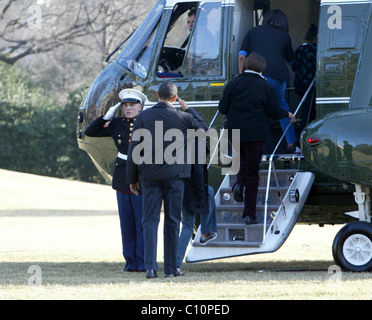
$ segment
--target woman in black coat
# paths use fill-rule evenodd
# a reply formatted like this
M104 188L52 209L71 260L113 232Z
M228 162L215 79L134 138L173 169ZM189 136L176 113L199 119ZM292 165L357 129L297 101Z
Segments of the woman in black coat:
M233 187L234 197L236 201L243 202L243 190L245 187L245 196L243 218L247 224L257 223L256 210L256 206L259 177L259 169L264 146L267 139L268 133L270 127L269 120L270 118L279 120L285 118L290 118L293 123L295 120L293 114L288 111L283 110L279 105L276 95L273 89L262 75L262 73L266 66L265 58L256 53L251 53L246 59L244 63L245 71L230 82L226 87L219 105L219 111L226 116L225 128L230 130L235 129L240 129L240 167L237 177L237 181Z

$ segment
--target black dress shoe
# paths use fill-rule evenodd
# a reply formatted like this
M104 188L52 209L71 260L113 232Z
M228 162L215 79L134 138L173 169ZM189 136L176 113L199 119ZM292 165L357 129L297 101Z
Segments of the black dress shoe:
M151 269L149 270L147 270L146 274L146 278L157 278L157 272Z
M174 277L176 276L173 274L165 274L165 278Z
M245 224L250 225L254 224L258 224L258 223L257 219L255 219L249 216L247 216L244 218Z
M177 277L186 275L180 270L182 269L178 268L177 269L175 274L165 274L165 276L166 278L171 277Z
M185 276L185 275L181 270L181 268L177 268L176 271L176 276Z
M240 186L241 185L236 184L233 188L233 192L234 200L237 202L243 202L243 195L242 190Z
M263 216L260 214L259 214L255 217L257 218L253 218L249 216L247 216L244 218L245 224L249 225L254 224L264 223L263 222Z
M296 146L297 145L293 144L287 147L287 153L290 154L294 154L296 150Z

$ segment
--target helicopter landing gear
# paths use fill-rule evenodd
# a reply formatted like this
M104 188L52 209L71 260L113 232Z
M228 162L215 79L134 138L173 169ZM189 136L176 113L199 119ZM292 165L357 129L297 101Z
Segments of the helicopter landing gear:
M357 222L349 223L340 230L336 236L333 243L332 250L333 256L336 263L342 270L360 272L368 271L372 269L372 226L371 222L359 221Z
M369 187L365 187L357 184L355 186L354 199L358 206L358 211L348 212L344 213L355 218L361 221L364 221L371 222L371 191Z
M332 248L333 257L337 265L340 266L343 270L359 272L372 270L372 234L371 211L371 192L370 188L359 185L355 185L355 190L354 194L355 200L358 206L358 211L349 212L345 213L359 220L359 221L347 224L339 231L334 240Z

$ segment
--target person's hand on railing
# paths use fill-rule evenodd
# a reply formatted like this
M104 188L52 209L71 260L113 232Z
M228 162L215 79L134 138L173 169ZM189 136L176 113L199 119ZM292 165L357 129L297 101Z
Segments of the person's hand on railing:
M290 118L292 123L296 122L296 119L294 115L290 112L288 112L288 118Z

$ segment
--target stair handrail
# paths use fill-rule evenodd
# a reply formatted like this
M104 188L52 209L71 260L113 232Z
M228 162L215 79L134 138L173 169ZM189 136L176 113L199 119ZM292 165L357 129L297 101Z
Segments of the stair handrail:
M217 151L221 140L222 135L223 137L224 128L223 128L219 137L218 142L217 142L215 147L212 153L212 156L210 156L210 159L208 164L207 169L208 170ZM211 128L216 120L219 114L219 110L218 109L214 116L209 125L208 130L211 129Z
M213 125L219 114L219 110L217 110L212 120L211 121L210 126L209 124L208 130L211 129L211 128Z
M277 187L278 189L278 194L280 198L282 207L284 212L285 217L286 213L284 203L281 195L280 186L278 182L276 174L275 165L273 164L273 160L276 152L285 136L285 135L291 124L291 122L290 122L283 133L269 159L269 166L268 171L266 191L265 198L264 215L263 238L263 243L265 243L266 235L266 229L267 221L266 223L267 215L268 199L269 193L271 174L272 167L273 169ZM296 116L296 115L303 104L315 82L315 78L314 78L305 93L297 107L293 115Z

